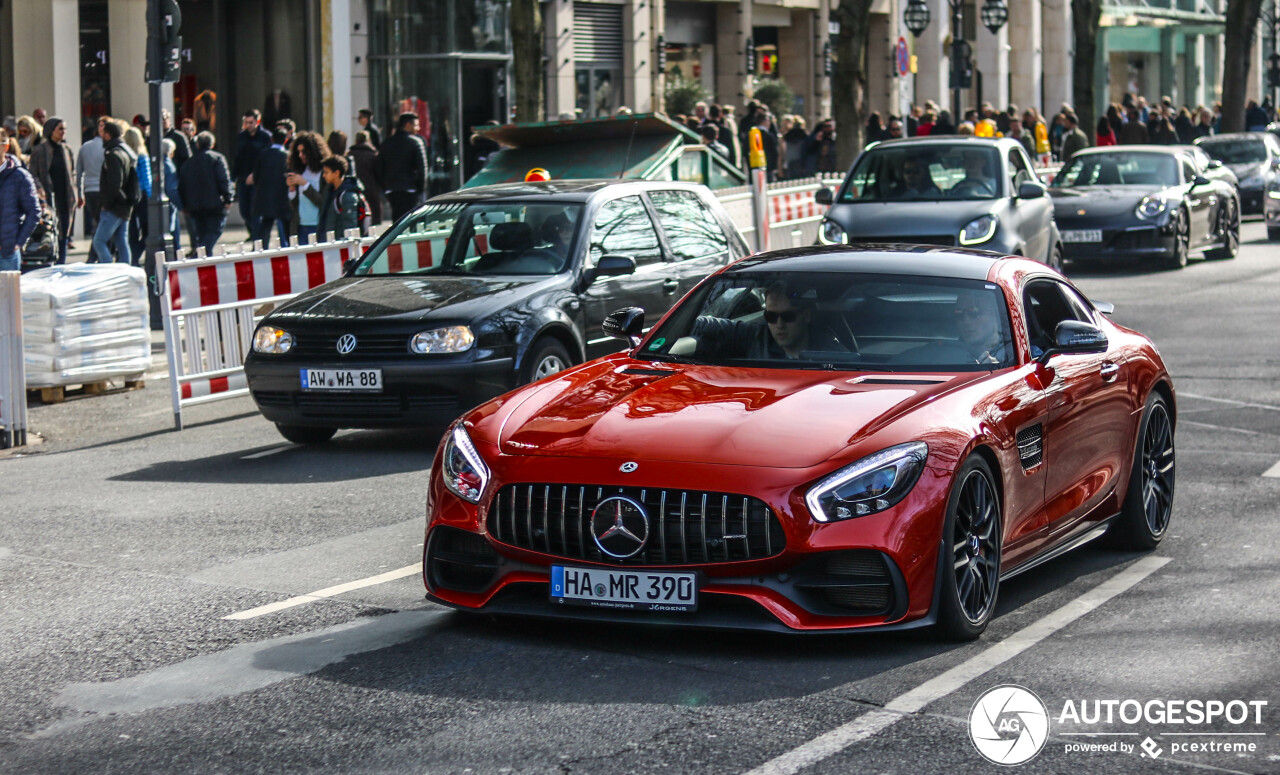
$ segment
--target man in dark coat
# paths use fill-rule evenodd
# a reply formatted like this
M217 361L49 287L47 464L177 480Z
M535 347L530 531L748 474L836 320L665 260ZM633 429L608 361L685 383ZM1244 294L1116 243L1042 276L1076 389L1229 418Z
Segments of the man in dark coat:
M371 142L370 136L364 129L355 133L355 142L348 150L348 157L354 166L356 175L363 186L371 210L372 224L382 223L382 198L383 186L378 176L377 163L378 152Z
M99 221L92 243L90 261L112 263L111 246L116 247L116 261L123 263L133 263L128 237L128 227L134 205L142 198L136 168L136 158L121 139L123 131L120 125L113 121L109 121L103 126L104 146L104 158L100 182L100 194L101 208Z
M361 127L361 130L369 133L369 141L375 149L380 149L382 144L381 129L372 121L373 111L367 108L361 108L358 114L358 122Z
M195 153L179 173L179 190L186 213L190 213L193 227L192 246L203 247L210 254L219 239L225 226L226 214L234 198L226 158L214 150L215 138L211 132L205 131L197 135Z
M24 169L17 157L0 151L0 271L20 271L22 250L39 221L39 204L35 182L28 171Z
M172 140L175 146L173 160L176 167L180 170L183 164L191 157L192 151L190 142L186 135L173 126L171 112L165 108L162 112L162 122L163 138Z
M43 125L44 141L32 149L29 168L47 204L57 215L58 224L57 263L65 263L71 226L76 208L81 202L80 191L75 173L74 159L69 146L65 143L66 125L61 118L54 116Z
M261 126L261 113L254 108L243 114L242 129L237 138L232 171L241 216L250 234L256 234L260 231L252 215L254 187L248 180L253 171L258 155L272 144L271 134Z
M290 245L289 237L292 208L288 195L288 187L286 180L288 153L284 147L289 134L286 128L277 126L272 133L273 144L259 155L251 176L255 192L252 208L253 218L259 225L259 232L253 236L267 244L273 226L277 229L280 244L286 247Z
M405 112L399 116L396 133L384 142L378 154L378 176L381 181L392 211L391 216L394 221L420 204L425 187L427 171L427 153L425 141L419 136L419 118L417 114Z

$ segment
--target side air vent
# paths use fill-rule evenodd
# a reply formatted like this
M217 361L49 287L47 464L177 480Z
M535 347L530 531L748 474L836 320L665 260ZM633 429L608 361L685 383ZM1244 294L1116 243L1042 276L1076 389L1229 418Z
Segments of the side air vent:
M1040 464L1043 458L1042 439L1042 426L1040 422L1019 431L1016 436L1016 441L1021 462L1024 469L1029 470Z

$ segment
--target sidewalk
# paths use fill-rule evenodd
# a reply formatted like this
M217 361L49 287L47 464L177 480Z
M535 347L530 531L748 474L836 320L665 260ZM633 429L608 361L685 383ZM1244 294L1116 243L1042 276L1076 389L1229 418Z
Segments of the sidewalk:
M74 247L68 250L68 263L86 262L90 251L91 239L81 236L77 233L72 240ZM222 238L218 244L224 246L238 245L249 241L248 229L241 225L233 225L229 223L223 233ZM182 257L190 248L190 243L188 235L184 233L182 237L183 244ZM76 233L81 230L77 223ZM141 265L141 256L137 262Z

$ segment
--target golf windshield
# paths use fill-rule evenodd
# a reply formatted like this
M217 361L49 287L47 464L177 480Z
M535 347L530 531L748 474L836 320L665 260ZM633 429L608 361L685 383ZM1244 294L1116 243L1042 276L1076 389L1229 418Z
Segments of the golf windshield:
M443 203L426 206L399 222L364 255L354 270L355 276L395 274L551 275L567 268L582 208L578 205L501 201L472 203Z
M662 325L654 330L636 354L639 358L726 366L735 365L790 369L803 368L857 371L976 371L1003 368L1016 363L1007 308L1000 288L988 282L943 278L824 272L816 273L751 271L724 275L704 284L682 302Z

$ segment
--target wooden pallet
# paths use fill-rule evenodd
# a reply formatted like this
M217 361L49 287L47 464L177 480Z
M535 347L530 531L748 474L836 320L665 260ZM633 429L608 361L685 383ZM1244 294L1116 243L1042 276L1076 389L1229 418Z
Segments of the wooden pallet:
M145 379L140 377L136 379L125 379L122 387L113 386L113 382L109 380L68 385L28 389L28 400L36 399L45 404L57 404L65 402L68 397L79 397L102 395L110 392L122 390L132 390L145 388Z

